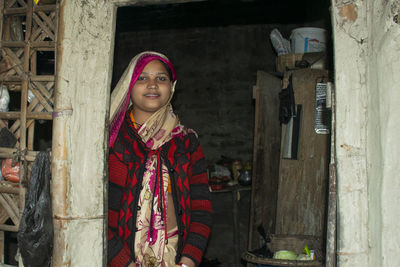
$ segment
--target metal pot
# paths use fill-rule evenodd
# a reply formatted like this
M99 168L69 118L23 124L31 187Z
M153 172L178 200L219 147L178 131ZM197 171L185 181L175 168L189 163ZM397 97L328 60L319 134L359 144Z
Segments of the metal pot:
M251 171L249 170L242 170L239 175L238 180L239 184L243 186L247 186L251 184L251 179L252 181L251 175Z

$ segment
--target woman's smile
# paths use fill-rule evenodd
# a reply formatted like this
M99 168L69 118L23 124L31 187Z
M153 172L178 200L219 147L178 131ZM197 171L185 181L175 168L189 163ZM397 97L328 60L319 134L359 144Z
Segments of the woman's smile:
M145 94L146 97L152 98L156 98L160 96L159 94L149 93L150 94Z

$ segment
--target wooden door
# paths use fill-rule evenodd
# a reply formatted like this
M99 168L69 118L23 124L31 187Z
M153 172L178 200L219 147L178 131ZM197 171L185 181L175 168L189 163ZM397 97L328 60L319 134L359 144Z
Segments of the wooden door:
M258 248L262 243L262 238L257 232L257 226L262 225L267 233L273 233L275 229L275 225L278 185L281 130L279 119L279 93L281 89L281 79L262 71L257 71L257 83L253 89L253 97L255 100L255 120L254 137L253 160L252 190L250 220L249 225L249 244L248 249Z

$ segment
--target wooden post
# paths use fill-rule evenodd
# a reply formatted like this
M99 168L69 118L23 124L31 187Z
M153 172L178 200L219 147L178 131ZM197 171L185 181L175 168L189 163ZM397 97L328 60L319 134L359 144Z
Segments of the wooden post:
M31 122L28 128L28 140L27 149L30 151L34 150L34 134L35 122L34 120L30 120Z
M331 109L332 113L331 136L331 149L330 164L329 191L328 203L327 222L327 231L326 254L326 267L336 267L336 236L337 214L337 204L336 167L336 163L335 156L336 158L335 141L335 128L336 124L335 115L335 91L332 87L331 101L332 99L332 105Z
M259 120L260 120L259 113L260 115L260 106L259 108L260 102L260 91L259 87L255 86L253 88L253 99L255 99L255 112L254 137L253 160L253 168L258 165L257 158L257 148L259 144L258 139ZM257 176L256 171L253 171L252 178L252 190L250 206L249 233L248 250L251 250L253 247L253 235L255 211L255 204L256 206L255 199L256 195L255 194L256 185L255 180L256 182Z
M234 231L233 239L235 255L234 259L235 265L236 266L240 266L240 260L241 256L240 249L240 232L239 234L240 229L238 219L238 195L239 193L237 185L235 188L233 188L231 192L232 196L232 203L233 207L232 207Z
M4 14L3 16L4 8L4 0L0 0L0 40L3 40L4 22ZM2 49L2 42L0 42L0 49Z
M24 53L24 65L23 67L24 71L22 84L21 99L21 110L20 125L19 129L20 137L19 143L20 147L20 151L25 151L27 142L26 141L26 125L27 105L27 101L29 82L29 75L28 77L29 69L29 56L30 52L29 41L31 31L31 27L32 21L31 22L32 5L32 1L28 1L27 6L28 4L27 11L28 9L26 20L25 44ZM24 179L27 175L27 163L25 157L21 161L20 176L20 185L19 204L20 214L21 216L24 207L26 190L23 185Z

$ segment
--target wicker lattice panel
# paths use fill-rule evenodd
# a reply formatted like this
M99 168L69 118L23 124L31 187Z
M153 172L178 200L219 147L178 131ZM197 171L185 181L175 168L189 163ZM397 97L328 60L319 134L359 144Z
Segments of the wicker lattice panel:
M3 82L7 82L8 81L13 80L13 78L20 78L17 80L21 80L24 73L24 48L16 48L12 49L7 47L3 47L1 51L2 59L5 68L2 72L0 76L0 78Z
M55 68L45 75L39 70L40 64L38 55L46 53L54 56L52 61L55 65L56 44L57 40L58 3L49 1L40 1L47 4L34 5L33 0L0 0L0 18L2 22L0 30L1 43L0 50L0 87L6 85L14 101L20 102L19 106L7 112L0 112L0 128L6 127L15 137L17 141L14 147L0 147L0 161L7 158L12 158L21 165L19 183L13 183L9 181L0 181L0 230L7 231L17 231L22 211L26 185L28 180L32 163L37 153L34 149L35 124L44 120L52 120L53 104L55 85Z
M5 7L8 8L14 8L23 7L27 7L27 2L23 0L6 0L5 3Z
M33 13L33 15L32 32L31 41L35 42L42 41L55 41L56 37L56 27L55 29L56 21L56 11L54 10L52 11L40 11Z

